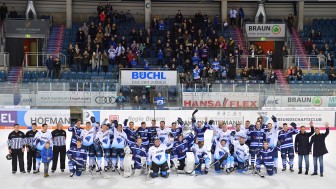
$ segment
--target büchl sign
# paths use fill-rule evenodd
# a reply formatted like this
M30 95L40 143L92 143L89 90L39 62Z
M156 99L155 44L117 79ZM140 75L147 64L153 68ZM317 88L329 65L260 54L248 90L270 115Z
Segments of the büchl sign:
M177 85L177 71L172 71L152 70L121 70L121 85L142 85L165 86L163 85L169 86L173 86Z
M267 37L270 38L284 38L285 36L286 31L285 24L246 24L245 26L245 30L248 38L254 38Z

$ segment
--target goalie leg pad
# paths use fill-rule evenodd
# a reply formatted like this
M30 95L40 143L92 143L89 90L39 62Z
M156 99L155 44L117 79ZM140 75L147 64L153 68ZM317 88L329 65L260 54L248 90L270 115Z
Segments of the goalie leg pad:
M132 172L132 166L134 163L132 160L132 155L130 154L126 154L124 158L123 164L124 172L124 176L127 177L131 176Z
M194 152L187 152L186 155L185 162L185 166L184 171L186 172L190 172L194 170L195 166L195 157L193 153Z

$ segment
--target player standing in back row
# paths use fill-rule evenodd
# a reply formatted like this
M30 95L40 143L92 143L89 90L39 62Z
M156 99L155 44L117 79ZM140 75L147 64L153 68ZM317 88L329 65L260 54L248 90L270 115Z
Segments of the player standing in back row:
M293 135L298 133L298 131L294 122L293 121L290 125L294 128L289 129L287 123L284 123L283 125L283 129L279 132L278 137L279 142L280 146L281 155L283 168L282 171L285 171L286 169L287 157L288 154L290 169L291 172L294 172L293 166L294 156L293 137Z

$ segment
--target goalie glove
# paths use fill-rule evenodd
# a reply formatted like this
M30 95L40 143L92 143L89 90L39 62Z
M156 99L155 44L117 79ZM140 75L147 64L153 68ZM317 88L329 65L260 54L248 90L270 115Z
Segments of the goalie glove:
M96 123L95 117L93 116L91 116L90 119L92 123Z
M195 124L196 122L196 118L194 117L192 117L192 123Z
M125 119L124 122L124 126L127 126L128 120L129 119Z
M277 119L273 114L271 118L275 124L276 121L277 123Z
M290 125L295 128L296 128L297 125L295 124L297 123L291 122Z
M209 125L212 125L214 122L214 120L210 120L209 123Z
M118 121L117 120L113 120L112 123L112 124L116 129L118 126Z

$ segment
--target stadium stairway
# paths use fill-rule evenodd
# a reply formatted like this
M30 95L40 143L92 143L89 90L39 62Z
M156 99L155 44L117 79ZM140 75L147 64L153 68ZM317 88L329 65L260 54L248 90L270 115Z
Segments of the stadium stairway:
M47 54L52 54L57 55L61 52L63 44L65 32L65 26L63 25L56 25L58 26L53 26L51 30L49 39L48 44L46 51Z
M296 51L296 54L300 57L305 57L307 56L307 52L306 51L303 43L297 30L293 28L291 37L293 42L294 42L294 47ZM299 63L300 67L308 67L308 64L310 64L307 58L300 58Z
M243 32L240 27L239 29L237 26L237 28L229 29L233 32L232 33L230 32L233 37L233 38L236 42L237 46L239 45L243 47L243 54L247 55L248 54L247 45ZM242 58L242 65L245 66L246 64L246 59L244 58Z
M278 80L277 80L279 85L282 87L280 87L284 95L285 94L289 95L291 94L291 90L289 84L288 84L286 76L284 74L283 70L275 70L275 72L277 76Z
M10 71L9 69L7 76L7 81L10 82L14 83L18 82L18 81L21 71L22 68L20 67L10 67Z

